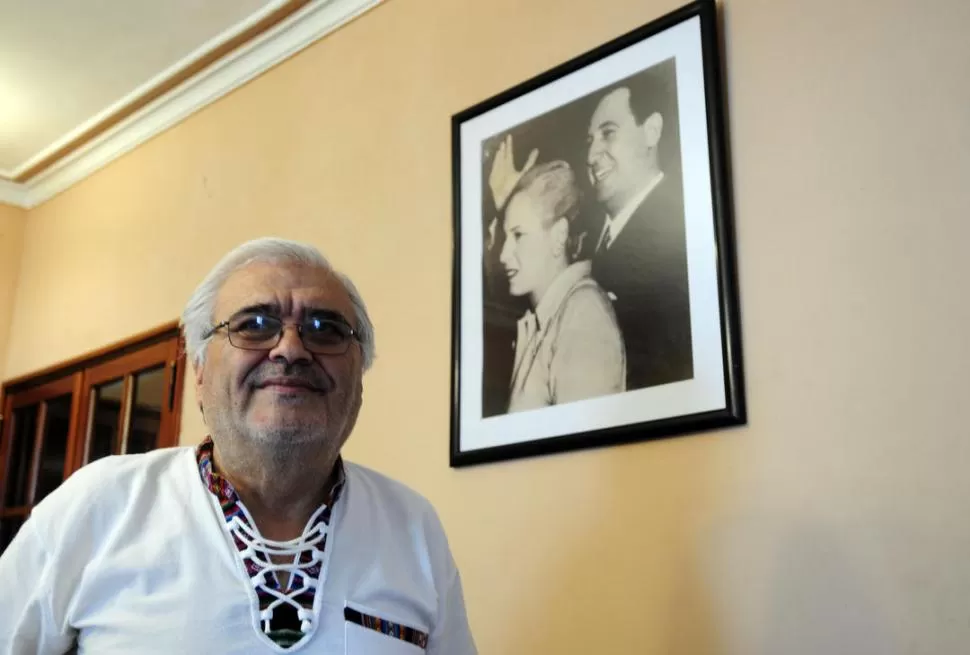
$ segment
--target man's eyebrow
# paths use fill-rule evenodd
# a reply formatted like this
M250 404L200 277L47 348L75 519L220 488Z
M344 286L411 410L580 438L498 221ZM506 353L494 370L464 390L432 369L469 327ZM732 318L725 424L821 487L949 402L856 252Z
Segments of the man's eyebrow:
M618 123L612 120L605 120L597 125L597 129L601 130L607 127L618 127Z
M320 307L309 307L302 310L300 318L305 319L309 317L339 321L352 326L349 319L342 313L332 309ZM267 314L277 318L281 318L282 310L281 306L276 303L256 303L242 308L233 313L232 318L244 314Z
M304 309L303 315L304 319L309 317L334 320L350 325L351 324L348 318L340 312L329 308L311 308L313 307Z
M269 314L278 317L281 311L281 307L277 304L273 303L257 303L242 308L233 313L233 317L241 314L258 313Z

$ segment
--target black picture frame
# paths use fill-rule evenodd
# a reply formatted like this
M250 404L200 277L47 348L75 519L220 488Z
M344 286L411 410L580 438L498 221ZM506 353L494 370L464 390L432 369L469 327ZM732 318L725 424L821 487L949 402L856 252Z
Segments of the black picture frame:
M715 0L698 0L452 116L453 199L454 227L450 465L456 467L689 434L746 423L735 246ZM506 150L514 173L528 168L528 150L540 152L531 168L549 177L556 166L543 160L561 159L568 164L568 188L579 187L584 200L570 216L590 217L582 237L562 244L582 243L586 251L564 265L592 278L607 296L626 352L622 379L627 391L606 393L525 411L512 410L534 400L528 389L571 388L586 382L553 382L542 366L535 366L537 383L521 379L521 361L539 362L548 352L576 352L576 348L543 347L557 321L543 315L539 286L527 293L521 255L507 255L504 242L514 239L513 252L522 237L507 231L516 220L507 216L514 193L501 205L488 180L511 134L515 144ZM667 187L680 206L661 216L682 216L676 245L654 253L652 243L669 243L662 237L641 239L643 260L680 262L661 269L654 287L682 288L689 318L670 310L668 323L633 323L629 313L610 289L623 285L607 277L610 250L618 252L622 231L615 241L605 240L608 225L625 211L608 211L622 199L616 174L623 164L601 164L595 143L610 138L596 115L618 102L633 115L635 84L658 103L667 99L653 133L646 118L633 124L647 136L634 161L645 161L651 151L660 179L645 197L651 198ZM594 344L612 354L613 330L596 331L575 321L560 329L575 343ZM521 327L509 327L523 307L523 295L533 299L522 317L534 312L542 338L532 337L519 355L507 341L518 330L517 344L527 342ZM674 292L638 296L624 288L622 298L659 299L648 306L677 306ZM608 355L593 378L618 379L616 358ZM674 356L684 342L675 326L687 325L687 354ZM625 226L633 226L645 201L623 205L636 208ZM506 295L500 289L495 270L505 271ZM505 398L501 389L503 379L516 388ZM669 358L668 377L654 373ZM517 179L516 192L525 191L527 175ZM651 277L646 274L625 279L633 285ZM590 362L593 351L569 362ZM592 316L585 306L569 316ZM582 218L569 219L570 236ZM652 271L638 265L617 270ZM496 256L505 264L488 268ZM662 340L669 350L654 350ZM682 251L681 259L665 254ZM666 270L681 271L668 279ZM634 236L633 227L619 227ZM644 334L659 336L644 342Z

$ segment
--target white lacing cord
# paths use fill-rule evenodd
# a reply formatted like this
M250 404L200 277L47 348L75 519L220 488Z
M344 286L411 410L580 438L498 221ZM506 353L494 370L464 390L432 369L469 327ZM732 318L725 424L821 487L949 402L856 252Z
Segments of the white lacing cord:
M305 570L317 564L322 565L324 553L316 546L325 540L329 529L325 522L317 520L318 516L326 507L319 508L308 521L308 527L300 537L283 542L266 539L259 534L248 512L240 501L239 506L248 521L235 514L226 524L227 531L246 546L239 553L243 559L251 559L259 565L261 571L250 578L254 590L261 590L275 598L259 615L264 633L270 633L270 621L276 608L286 603L296 609L303 634L308 634L313 629L315 614L305 608L294 598L311 589L316 593L319 588L318 581L312 580ZM287 589L282 591L271 586L269 577L280 571L288 573ZM277 564L271 560L273 556L293 557L292 563ZM295 574L299 574L303 583L299 588L293 588ZM299 562L307 551L311 556L308 562Z

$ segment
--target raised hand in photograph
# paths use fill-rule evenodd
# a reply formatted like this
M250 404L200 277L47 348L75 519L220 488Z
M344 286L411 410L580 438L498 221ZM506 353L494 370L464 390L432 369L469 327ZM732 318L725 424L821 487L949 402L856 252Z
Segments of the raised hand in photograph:
M502 141L497 149L488 180L489 186L495 206L500 211L504 208L506 203L522 176L535 165L539 154L537 148L531 151L521 170L515 169L513 137L510 133Z

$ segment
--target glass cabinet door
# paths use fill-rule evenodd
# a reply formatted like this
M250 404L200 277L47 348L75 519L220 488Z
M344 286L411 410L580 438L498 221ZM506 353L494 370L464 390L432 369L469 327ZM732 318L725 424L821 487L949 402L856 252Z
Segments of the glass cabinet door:
M144 453L159 448L177 445L177 397L179 393L177 370L179 355L177 342L163 342L87 370L82 395L84 416L82 422L84 426L76 466L80 467L107 455Z
M61 484L65 478L73 398L72 394L66 394L47 401L42 406L42 428L38 445L39 451L35 468L37 472L34 495L32 504L38 503Z
M141 371L133 375L132 386L132 399L128 416L127 435L122 452L128 454L149 452L157 447L165 401L167 396L165 382L165 366L161 366Z
M124 387L124 379L118 379L99 384L92 385L89 394L89 410L86 434L87 440L82 465L112 454L118 451L123 423L122 406Z
M15 408L10 414L4 441L8 451L7 465L4 477L5 482L3 494L4 505L12 507L20 507L28 504L28 493L32 460L37 428L37 420L41 410L39 402Z
M7 396L3 409L4 422L0 437L0 545L0 553L10 543L34 506L64 481L71 471L71 447L74 437L74 421L78 408L77 404L81 383L81 372Z

